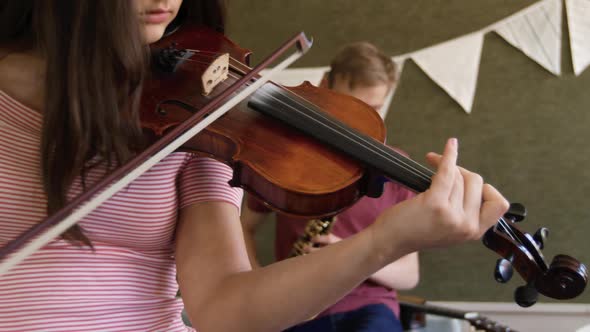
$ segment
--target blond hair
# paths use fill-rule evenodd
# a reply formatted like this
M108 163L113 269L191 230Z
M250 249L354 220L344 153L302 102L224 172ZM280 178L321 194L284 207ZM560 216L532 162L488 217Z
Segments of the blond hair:
M330 63L330 70L327 75L329 87L332 87L336 79L344 79L348 80L349 87L352 89L358 86L373 86L381 84L394 85L397 78L397 69L391 58L387 56L375 46L368 42L355 42L342 47Z

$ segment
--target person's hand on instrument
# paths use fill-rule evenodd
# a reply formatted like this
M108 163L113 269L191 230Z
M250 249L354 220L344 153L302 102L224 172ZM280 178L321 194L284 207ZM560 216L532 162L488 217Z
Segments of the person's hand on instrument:
M429 248L442 247L480 238L486 230L493 226L509 207L507 200L492 186L484 183L481 176L456 165L458 153L458 142L453 138L448 140L442 156L435 153L428 153L427 158L428 162L437 169L429 189L413 198L396 205L383 212L371 229L373 233L375 250L384 254L386 259L393 260L402 252L407 253ZM395 243L391 242L392 238L396 239ZM395 246L399 250L392 250Z

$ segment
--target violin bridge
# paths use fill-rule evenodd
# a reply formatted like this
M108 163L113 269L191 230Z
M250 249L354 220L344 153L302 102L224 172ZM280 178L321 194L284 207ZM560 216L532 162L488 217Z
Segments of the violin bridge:
M205 96L209 95L214 88L220 83L228 78L229 68L229 53L219 55L216 59L215 58L212 62L204 72L201 78L202 84L202 94Z

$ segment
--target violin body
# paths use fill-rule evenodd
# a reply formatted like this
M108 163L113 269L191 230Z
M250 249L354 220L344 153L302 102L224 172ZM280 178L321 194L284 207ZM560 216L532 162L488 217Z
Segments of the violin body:
M371 187L363 165L297 130L250 108L247 100L216 121L184 145L183 150L214 158L231 166L235 173L230 185L241 187L273 208L287 214L313 218L335 214L351 205L368 192ZM195 86L195 75L206 69L206 57L196 63L186 62L173 73L156 72L156 80L146 82L142 104L141 122L145 130L152 139L156 139L168 130L194 114L195 110L217 94L215 88L209 96L203 96ZM281 87L317 106L349 126L381 142L385 140L386 131L382 120L376 111L357 99L306 83L296 87ZM231 58L247 61L248 52L239 48L235 52L231 50L232 43L223 36L220 41L211 42L210 31L200 27L189 33L196 38L175 40L177 47L187 49L204 49L216 53L230 52ZM231 84L248 68L234 61L230 66L230 77L222 84ZM195 54L196 59L203 58ZM175 100L169 104L166 100ZM193 105L194 109L184 105Z

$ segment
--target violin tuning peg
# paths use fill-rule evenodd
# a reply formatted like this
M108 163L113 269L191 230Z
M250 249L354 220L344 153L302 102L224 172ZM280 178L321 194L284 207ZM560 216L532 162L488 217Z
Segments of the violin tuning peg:
M509 219L513 221L514 222L520 222L526 217L527 211L523 204L517 203L512 203L511 202L510 207L508 210L504 215L504 217Z
M497 260L494 273L494 277L496 281L500 283L504 283L508 282L511 278L513 274L513 269L512 264L507 260L502 258Z
M517 288L514 295L515 301L519 306L524 307L529 307L533 305L537 302L538 298L538 291L533 287L529 285L524 285L526 286L521 286Z
M544 227L542 227L537 230L533 236L534 241L536 242L540 250L544 248L544 244L548 236L549 232L548 228Z

